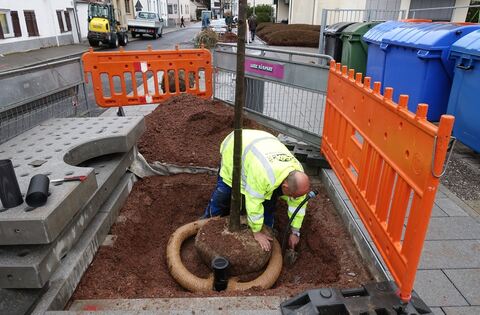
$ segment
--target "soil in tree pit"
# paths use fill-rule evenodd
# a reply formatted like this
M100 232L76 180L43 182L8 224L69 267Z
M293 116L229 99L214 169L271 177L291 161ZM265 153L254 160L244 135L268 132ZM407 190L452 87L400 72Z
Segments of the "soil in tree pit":
M195 220L201 216L215 186L216 176L181 174L173 176L144 178L136 183L111 232L118 237L112 247L101 247L74 294L73 299L90 299L207 296L248 295L270 295L291 296L315 287L355 287L373 280L363 264L360 256L354 247L353 242L320 183L313 186L321 193L309 203L306 217L301 231L302 235L299 247L299 258L293 267L284 268L275 286L268 290L253 289L247 292L211 292L200 294L187 292L179 286L169 274L165 256L167 242L171 234L182 225ZM146 118L147 130L139 144L140 151L151 161L156 160L184 165L218 166L220 158L218 149L221 141L233 128L233 110L222 103L202 100L189 96L182 96L166 102ZM192 273L206 278L210 271L197 254L191 238L182 248L183 262ZM287 220L287 206L280 200L277 205L275 227L281 236ZM244 125L249 128L267 129L247 119Z

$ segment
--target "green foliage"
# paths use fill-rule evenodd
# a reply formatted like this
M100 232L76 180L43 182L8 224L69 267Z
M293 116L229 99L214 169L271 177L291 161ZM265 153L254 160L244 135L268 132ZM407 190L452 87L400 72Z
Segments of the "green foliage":
M210 29L207 29L202 31L195 37L194 42L196 48L200 48L202 44L203 44L205 48L209 49L214 48L218 41L218 35L214 31Z
M268 5L258 5L256 6L255 7L255 13L257 20L257 24L265 22L270 22L273 20L274 10L272 6ZM252 14L253 16L253 7L249 6L247 8L247 15L248 19Z

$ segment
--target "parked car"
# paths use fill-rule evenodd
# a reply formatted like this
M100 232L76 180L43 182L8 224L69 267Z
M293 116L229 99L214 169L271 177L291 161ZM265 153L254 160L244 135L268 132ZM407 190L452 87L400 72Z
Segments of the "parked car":
M163 23L163 19L159 17L157 13L153 12L140 11L137 14L135 19L128 19L127 23L128 29L131 33L132 37L135 38L139 34L141 36L145 34L151 35L155 38L162 37L163 29L164 25Z
M218 34L225 34L223 33L227 32L227 26L224 18L220 18L222 19L211 20L210 27L213 30Z

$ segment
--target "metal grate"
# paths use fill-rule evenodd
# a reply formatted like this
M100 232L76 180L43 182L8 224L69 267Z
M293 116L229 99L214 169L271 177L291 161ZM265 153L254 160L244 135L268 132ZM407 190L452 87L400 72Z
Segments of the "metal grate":
M85 98L86 95L85 86L81 84L41 98L37 100L0 112L0 143L3 143L12 138L22 133L51 118L75 117L82 116L89 116L92 114L89 110L88 103Z
M275 81L270 81L266 79L259 80L259 79L248 78L246 81L246 109L248 112L260 115L271 120L279 122L316 135L320 136L323 130L323 123L325 103L326 98L325 94L305 89L295 87ZM217 69L214 79L215 84L214 89L214 97L234 106L235 94L235 73L224 69ZM320 145L317 141L316 145Z

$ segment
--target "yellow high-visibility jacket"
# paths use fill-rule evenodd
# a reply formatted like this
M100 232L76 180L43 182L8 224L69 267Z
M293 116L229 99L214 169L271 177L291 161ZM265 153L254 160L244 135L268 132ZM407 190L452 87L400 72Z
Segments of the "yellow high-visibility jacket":
M244 129L242 135L242 151L241 193L245 195L245 207L247 212L248 224L254 233L261 230L264 222L264 209L262 203L266 200L270 200L275 189L279 187L286 178L290 172L295 170L303 171L302 165L276 137L264 131ZM231 187L232 185L234 135L233 131L225 138L220 147L220 152L222 156L222 162L220 171L220 175L225 183ZM286 196L280 197L288 203L288 214L289 219L299 204L304 200L305 196L294 198ZM292 223L292 228L299 231L305 215L306 202L297 214Z

